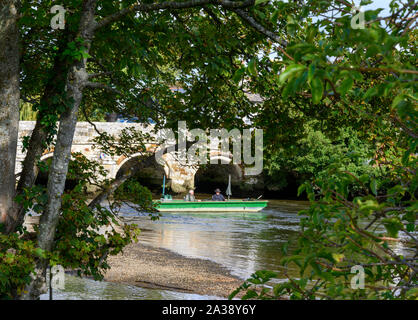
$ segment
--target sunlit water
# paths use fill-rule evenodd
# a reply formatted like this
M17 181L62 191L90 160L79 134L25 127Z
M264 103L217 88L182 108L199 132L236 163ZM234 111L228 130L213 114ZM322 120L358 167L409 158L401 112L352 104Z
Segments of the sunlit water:
M257 213L206 213L202 212L190 213L172 213L164 212L158 221L151 221L147 213L142 214L134 213L131 207L123 207L120 213L124 222L137 224L141 228L140 242L155 247L164 248L188 257L207 259L220 264L227 268L233 275L246 279L257 270L272 270L278 272L278 281L285 278L280 265L282 244L290 240L290 249L296 241L298 234L300 217L297 213L308 206L308 202L294 201L285 201L271 200L267 208ZM54 291L54 299L162 299L218 299L214 297L165 290L149 289L121 284L95 281L88 279L82 279L72 276L66 276L65 291ZM406 248L399 243L390 244L397 254L407 255ZM289 275L297 277L296 270L288 270ZM48 295L43 295L41 299L48 299Z
M300 217L296 214L300 210L306 208L307 203L298 201L277 201L270 201L268 207L257 213L204 213L200 212L192 213L172 213L164 212L162 217L157 221L152 221L146 216L133 216L128 208L122 209L122 215L126 221L137 224L142 230L140 237L142 243L171 250L182 255L189 257L207 259L218 263L228 268L232 274L245 279L257 270L271 270L280 271L281 247L285 242L296 238Z
M126 222L136 224L141 228L140 243L167 249L188 257L207 259L223 265L234 275L244 279L248 278L254 271L263 269L280 271L281 246L289 240L296 239L299 221L298 211L305 208L308 203L299 201L283 201L271 200L268 207L257 213L171 213L165 212L158 221L151 221L147 214L142 215L134 213L132 209L127 206L122 208L121 215ZM217 299L214 297L164 290L148 289L121 284L95 281L90 279L82 279L72 276L66 276L65 290L61 291L57 290L53 291L53 299L153 299ZM41 299L48 299L50 295L44 294Z

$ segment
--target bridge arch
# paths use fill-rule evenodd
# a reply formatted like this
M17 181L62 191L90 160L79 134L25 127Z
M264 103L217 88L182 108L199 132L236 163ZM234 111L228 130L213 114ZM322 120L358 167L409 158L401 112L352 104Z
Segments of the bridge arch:
M149 189L154 193L161 193L161 186L163 182L163 177L165 173L164 167L157 163L155 159L155 154L146 153L148 154L140 153L136 153L120 160L114 173L114 178L118 178L122 175L128 170L135 168L137 172L134 174L133 178Z
M227 164L217 163L219 164L208 164L200 166L195 175L195 187L197 192L202 193L213 193L214 189L220 188L224 196L227 187L228 181L228 176L231 175L231 182L233 195L237 196L237 190L240 189L243 182L243 172L241 166L237 164L231 162Z
M138 152L127 157L123 155L119 157L116 161L116 165L115 165L112 173L111 174L111 178L115 178L117 177L120 170L125 164L135 158L140 158L145 156L147 156L142 153Z
M48 178L49 174L49 170L45 171L39 170L38 174L35 181L35 185L40 185L47 186ZM54 153L55 152L51 151L42 155L40 158L40 162L46 163L46 164L50 166L52 162L52 160ZM77 179L71 179L67 177L65 184L65 190L71 190L77 185L78 181ZM71 157L70 162L70 166L73 159L73 157Z

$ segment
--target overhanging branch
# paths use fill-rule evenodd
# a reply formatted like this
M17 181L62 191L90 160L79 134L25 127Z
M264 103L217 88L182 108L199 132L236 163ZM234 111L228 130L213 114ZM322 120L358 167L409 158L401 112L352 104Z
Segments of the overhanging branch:
M255 29L266 36L273 41L277 43L282 47L279 47L279 49L285 56L291 60L295 60L282 48L287 46L287 42L283 39L273 32L269 30L264 27L245 11L239 8L236 9L232 9L230 10L234 12L246 22Z
M115 93L120 94L122 93L118 90L114 88L108 86L108 85L98 82L94 82L88 81L84 83L84 86L89 88L98 89L102 89Z
M140 4L132 5L113 14L108 16L97 22L94 28L95 30L103 27L122 18L127 15L134 12L147 12L159 10L169 9L174 10L191 8L198 7L203 7L210 4L217 5L221 5L222 7L231 9L236 8L245 8L254 5L255 0L234 1L226 0L189 0L185 1L176 2L178 1L147 4Z

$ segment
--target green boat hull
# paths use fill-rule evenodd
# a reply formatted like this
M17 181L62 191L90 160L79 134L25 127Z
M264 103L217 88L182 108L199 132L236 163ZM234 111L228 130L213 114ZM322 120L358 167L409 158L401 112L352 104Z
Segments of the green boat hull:
M267 200L260 200L250 201L240 200L218 201L196 201L170 200L164 200L162 201L155 201L157 210L161 212L256 212L260 211L267 206L268 202Z

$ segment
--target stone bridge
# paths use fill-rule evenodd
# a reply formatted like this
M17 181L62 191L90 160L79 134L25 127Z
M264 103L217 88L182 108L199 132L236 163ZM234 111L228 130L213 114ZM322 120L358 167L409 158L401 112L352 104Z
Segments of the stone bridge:
M111 179L116 178L121 169L134 159L144 154L133 154L128 157L122 156L111 156L99 148L94 148L95 144L93 140L99 135L93 126L87 122L78 122L77 125L72 147L72 152L79 152L86 156L89 160L95 160L102 164L109 174L105 178ZM183 166L177 161L175 156L171 153L167 153L163 155L164 162L163 169L172 190L177 193L184 192L189 188L195 188L195 175L199 168L198 166ZM155 136L153 133L153 125L148 125L133 123L109 122L93 122L99 132L105 132L116 137L120 135L123 129L131 127L144 133L149 133L151 141L145 143L149 156L153 156L157 147ZM15 173L21 172L21 166L25 156L22 152L22 138L30 135L35 125L35 121L20 121L19 128L19 139L16 168ZM224 162L232 161L230 155L223 155L216 150L210 152L210 157L220 159ZM53 149L51 150L45 150L41 158L44 161L53 156ZM235 177L239 179L243 178L243 172L238 165L235 165Z

